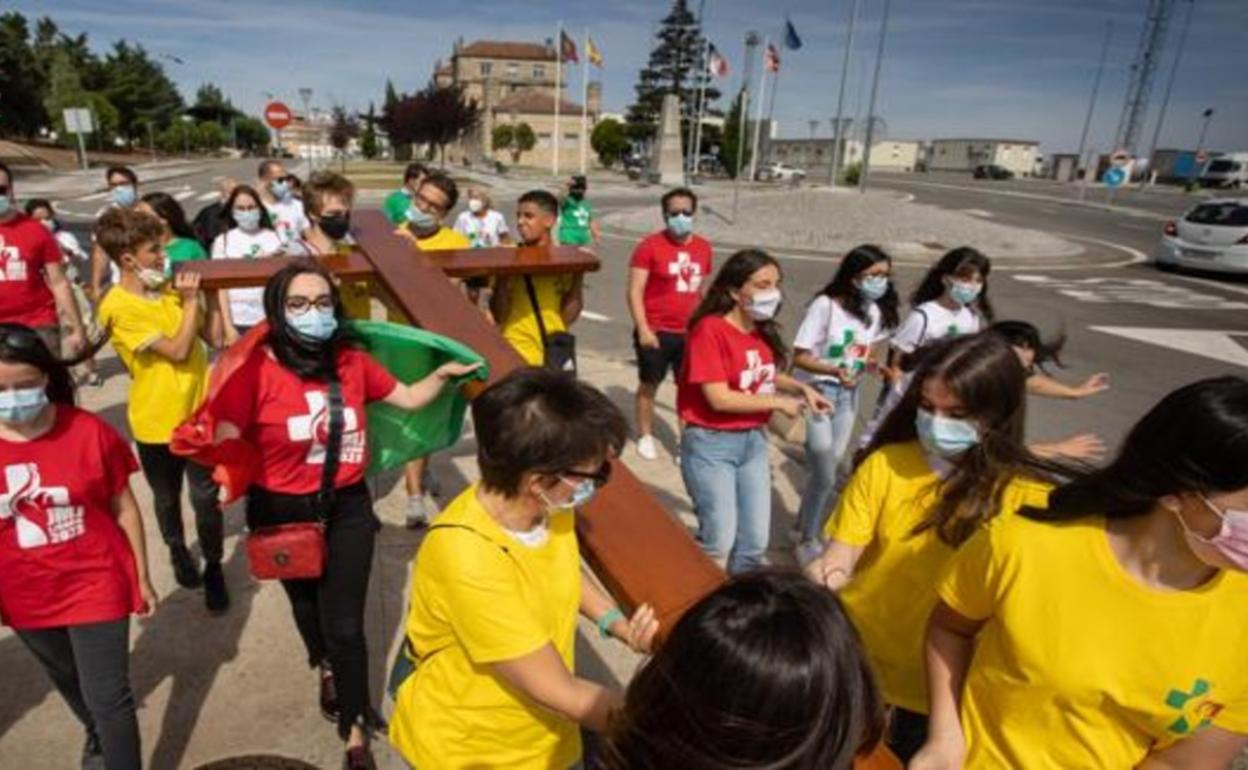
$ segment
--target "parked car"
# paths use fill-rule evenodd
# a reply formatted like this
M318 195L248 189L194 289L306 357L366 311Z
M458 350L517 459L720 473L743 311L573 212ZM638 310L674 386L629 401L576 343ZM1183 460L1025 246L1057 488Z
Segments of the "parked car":
M1014 172L1004 167L994 164L982 164L975 167L973 171L973 177L977 179L1007 180L1011 179L1015 176Z
M1161 270L1181 267L1214 272L1248 274L1248 198L1230 199L1212 199L1198 204L1178 220L1165 224L1155 263Z
M756 177L758 181L803 181L806 176L806 171L783 163L773 163L765 165L758 169Z
M1224 154L1209 161L1198 179L1200 186L1208 188L1227 188L1240 189L1248 186L1248 153L1242 152Z

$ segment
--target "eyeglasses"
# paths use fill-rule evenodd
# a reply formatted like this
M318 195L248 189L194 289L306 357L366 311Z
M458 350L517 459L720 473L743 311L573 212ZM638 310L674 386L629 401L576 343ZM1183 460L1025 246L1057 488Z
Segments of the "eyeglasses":
M314 307L319 311L330 311L334 310L334 303L332 295L326 294L311 299L306 297L298 296L289 296L285 301L285 309L290 313L294 315L302 315Z
M605 486L609 481L611 476L612 468L610 461L605 461L595 472L584 472L572 470L564 470L559 473L560 476L565 476L577 479L587 479L592 481L597 488Z
M440 214L445 213L445 208L439 203L431 200L427 197L418 193L415 197L416 201L423 204L429 211L426 213L435 213Z

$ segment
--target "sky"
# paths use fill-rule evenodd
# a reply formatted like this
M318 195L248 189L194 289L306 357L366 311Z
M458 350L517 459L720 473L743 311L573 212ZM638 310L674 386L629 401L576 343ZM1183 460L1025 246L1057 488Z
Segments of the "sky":
M561 20L578 39L587 31L606 57L602 77L606 111L624 112L672 0L475 0L471 3L400 0L230 0L218 3L190 0L65 0L47 2L12 0L4 5L32 17L50 15L68 33L87 32L95 50L103 52L119 37L139 42L160 58L188 101L202 82L217 83L241 108L258 114L271 93L298 110L300 86L313 88L312 107L366 109L370 101L381 102L387 76L399 91L415 91L428 82L435 60L448 57L456 38L542 41L554 36ZM1089 149L1109 151L1122 110L1130 67L1138 47L1148 0L892 0L877 106L891 138L989 137L1038 140L1044 153L1076 151L1108 22L1112 38L1088 143ZM787 13L805 43L799 51L783 50L774 110L780 137L809 137L811 120L818 120L816 136L828 136L835 111L851 0L785 0L775 5L754 0L705 0L705 29L711 41L728 57L732 70L721 86L727 94L739 87L746 30L779 39ZM1158 146L1194 148L1206 107L1215 109L1205 146L1221 150L1248 150L1248 62L1243 53L1248 24L1248 0L1195 0L1191 25ZM866 115L884 0L861 0L846 88L845 116ZM1189 1L1178 0L1140 145L1143 151L1151 140ZM579 101L580 70L574 76L572 96Z

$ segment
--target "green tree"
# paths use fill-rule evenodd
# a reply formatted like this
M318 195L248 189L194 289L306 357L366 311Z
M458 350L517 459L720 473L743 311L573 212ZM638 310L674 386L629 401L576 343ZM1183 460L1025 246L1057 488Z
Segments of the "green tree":
M119 112L119 132L126 141L131 142L143 135L149 122L159 126L169 126L183 110L184 104L181 96L159 63L152 60L141 45L134 45L122 40L116 43L113 50L106 58L104 65L106 80L104 93Z
M51 125L63 144L72 145L77 141L66 132L63 116L65 108L88 108L93 114L95 131L110 140L117 130L117 111L102 94L89 91L83 87L80 75L71 57L65 50L54 50L49 66L48 81L43 103Z
M220 124L210 121L203 121L195 124L192 145L197 149L203 151L217 151L229 141L225 130Z
M528 123L522 122L515 126L513 142L513 163L518 163L522 154L531 151L536 147L537 141L537 137L531 126Z
M510 124L499 124L493 127L491 135L491 148L495 151L511 151L515 142L515 128ZM516 163L516 156L513 151L513 163Z
M197 148L197 135L196 126L191 122L178 119L172 122L163 130L157 134L157 146L166 153L172 155L188 152Z
M185 111L199 121L211 121L223 127L228 126L230 122L242 114L215 84L208 83L200 86L197 90L194 103Z
M476 100L466 98L460 85L441 86L431 84L415 96L415 116L413 141L429 145L431 151L436 149L440 155L440 164L445 166L445 146L462 138L479 124L482 111Z
M370 101L368 110L363 119L364 126L360 136L360 151L364 158L371 160L376 158L380 153L376 129L377 119L374 104Z
M346 150L352 139L359 135L359 124L357 119L351 115L341 106L334 106L331 111L332 123L329 135L330 143L338 153L343 171L345 171Z
M686 123L694 118L697 107L696 98L701 85L707 84L705 95L708 105L718 99L720 94L706 68L701 61L706 43L696 19L685 0L674 0L670 12L662 21L657 36L657 43L651 52L647 66L641 70L635 87L636 101L628 109L626 120L630 127L630 137L637 139L653 137L665 93L675 93L680 97L682 118Z
M739 92L731 106L726 117L721 140L719 144L719 157L730 178L736 178L739 171L737 164L738 145L742 140L740 134L741 102L741 95ZM751 155L748 142L745 142L740 169L748 168Z
M625 134L623 124L613 119L606 119L601 121L595 126L591 135L591 145L603 166L610 168L630 149L630 142Z
M46 123L46 115L43 104L44 76L31 46L30 31L25 17L21 13L10 12L0 15L0 114L0 135L35 136Z
M239 148L257 154L267 154L267 149L271 141L271 137L267 126L257 118L249 116L236 118L234 130Z

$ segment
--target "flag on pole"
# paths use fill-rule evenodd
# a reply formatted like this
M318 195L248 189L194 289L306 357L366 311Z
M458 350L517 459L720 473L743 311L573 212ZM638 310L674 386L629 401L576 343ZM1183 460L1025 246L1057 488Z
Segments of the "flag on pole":
M708 44L708 70L711 75L717 77L727 77L729 70L729 63L727 59L720 54L713 44Z
M573 39L568 36L566 32L561 29L560 34L561 39L560 46L561 61L579 63L578 49Z
M765 54L764 63L764 67L767 72L778 73L780 69L780 57L778 51L774 45L769 43Z
M602 53L594 43L591 38L586 37L586 56L590 64L601 69L604 64Z
M802 42L792 22L786 17L785 23L786 27L785 32L785 46L791 50L799 50L802 46Z

